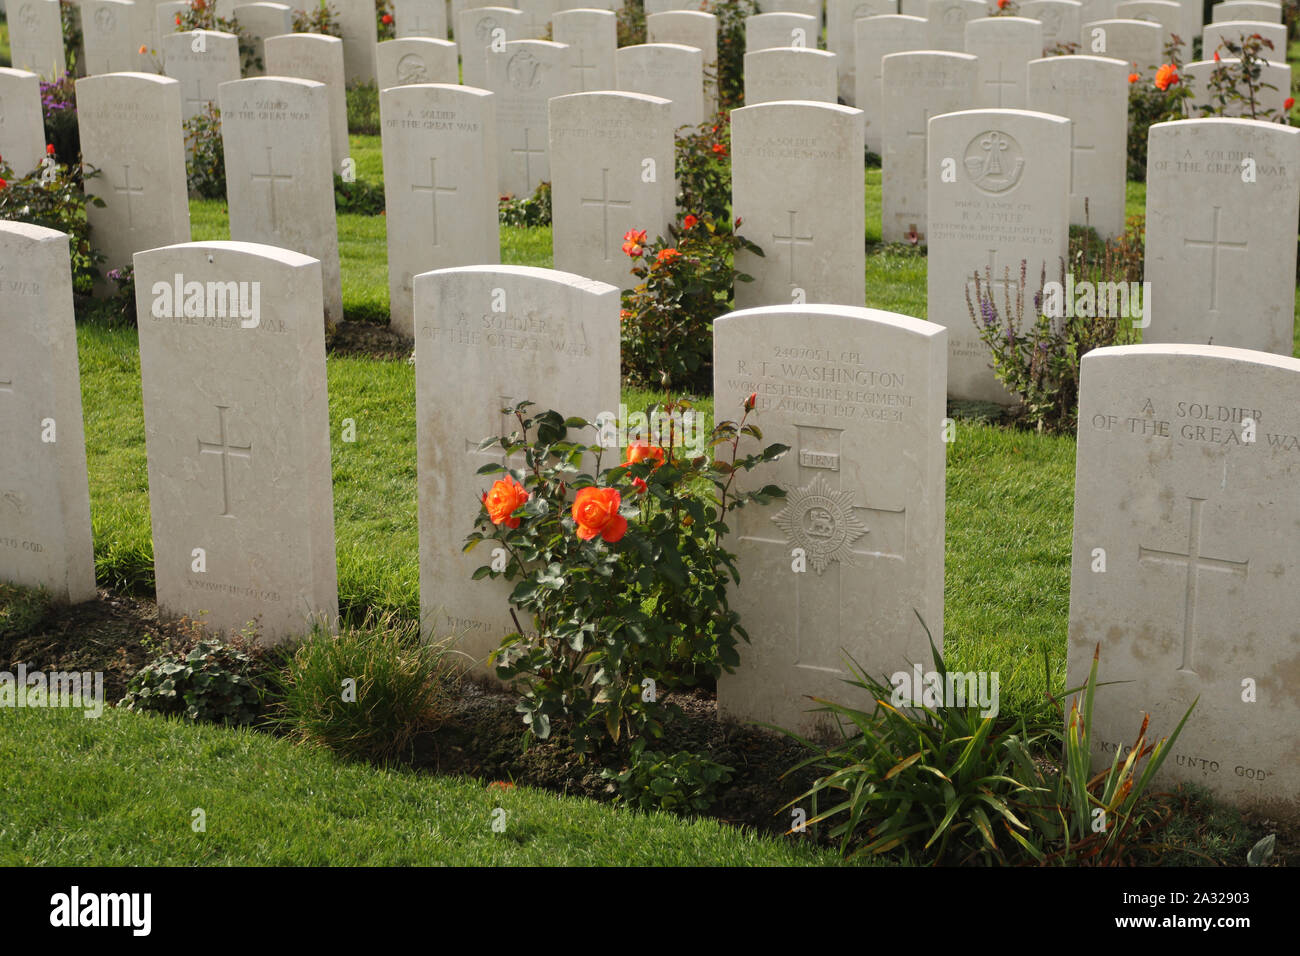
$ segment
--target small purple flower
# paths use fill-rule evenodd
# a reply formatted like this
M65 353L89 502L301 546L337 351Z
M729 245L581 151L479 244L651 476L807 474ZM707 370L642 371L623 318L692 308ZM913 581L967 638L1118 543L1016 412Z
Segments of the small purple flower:
M987 329L997 323L997 315L996 310L991 300L985 300L981 302L981 316Z

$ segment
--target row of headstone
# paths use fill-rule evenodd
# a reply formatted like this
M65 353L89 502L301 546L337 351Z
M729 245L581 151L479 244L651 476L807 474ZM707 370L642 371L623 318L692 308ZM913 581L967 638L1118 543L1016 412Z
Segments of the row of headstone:
M1145 710L1153 737L1168 735L1194 699L1197 703L1160 780L1197 782L1234 801L1293 809L1299 781L1286 737L1269 729L1296 726L1300 708L1284 684L1294 642L1284 626L1300 612L1295 538L1269 532L1300 520L1293 493L1300 472L1300 360L1215 346L1144 345L1100 349L1083 358L1069 633L1069 685L1081 684L1099 647L1101 681L1093 724L1099 764L1129 743ZM817 725L808 697L841 698L847 657L876 674L929 668L929 637L942 649L943 615L947 330L934 323L852 306L790 305L737 311L715 322L714 398L723 410L755 396L754 422L792 451L746 480L785 487L785 499L743 510L731 534L741 580L734 602L750 635L738 669L718 681L720 713L809 731ZM209 242L152 249L135 255L151 512L159 612L230 631L255 621L270 642L337 618L337 591L320 264L309 257L257 244ZM452 638L478 666L513 627L505 584L470 580L482 557L460 550L487 481L476 469L497 457L478 442L508 426L499 409L524 398L592 419L619 406L619 298L615 287L559 271L487 265L422 273L412 283L417 338L416 399L422 631L430 638ZM11 367L0 367L0 434L25 453L0 459L0 577L79 601L94 595L93 561L66 235L24 224L0 223L0 270L20 270L0 283L0 336ZM1022 123L1052 130L1064 149L1060 119L1023 114ZM932 120L973 131L979 116Z

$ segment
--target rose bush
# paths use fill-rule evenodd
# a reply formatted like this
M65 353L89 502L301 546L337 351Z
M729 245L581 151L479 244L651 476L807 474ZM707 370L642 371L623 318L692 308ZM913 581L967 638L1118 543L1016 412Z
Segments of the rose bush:
M482 448L500 448L510 465L488 464L479 473L500 476L483 495L482 508L465 550L487 543L493 550L492 562L477 569L473 576L515 582L507 603L516 628L492 655L497 674L521 693L518 709L530 734L547 739L562 722L574 748L581 756L662 734L663 725L676 711L658 698L661 691L698 684L736 666L738 641L747 637L727 599L727 581L739 581L733 555L721 545L729 512L750 502L764 503L785 494L773 485L739 493L733 486L736 475L781 457L788 449L775 443L750 454L739 454L741 436L762 442L761 431L746 420L755 403L747 402L740 422L722 422L687 448L689 402L670 402L652 412L673 426L656 429L656 440L633 442L620 463L602 467L602 462L617 446L612 423L597 425L550 411L534 414L526 401L507 409L517 426L511 434L484 440ZM730 445L730 460L713 459L706 450ZM590 445L580 439L587 430L594 432Z

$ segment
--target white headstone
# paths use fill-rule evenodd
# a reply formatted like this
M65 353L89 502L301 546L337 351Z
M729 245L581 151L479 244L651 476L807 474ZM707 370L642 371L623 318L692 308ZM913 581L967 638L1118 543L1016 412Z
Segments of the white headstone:
M1179 45L1179 61L1185 63L1191 59L1192 38L1182 34L1184 11L1182 5L1174 0L1122 0L1116 4L1114 17L1120 19L1132 19L1155 23L1161 28L1161 40L1162 50L1176 36L1182 41Z
M191 6L187 0L167 0L167 2L159 3L155 8L156 31L158 36L158 51L162 51L162 41L165 36L181 31L181 24L176 21Z
M516 7L523 15L523 23L524 39L542 39L551 23L551 19L557 8L556 0L515 0Z
M743 222L739 231L763 249L763 257L738 249L735 266L755 280L736 284L735 301L742 308L810 302L858 306L865 301L863 122L861 110L828 103L781 101L732 110L733 215Z
M29 71L0 67L0 156L16 176L24 176L36 170L45 155L45 144L39 76Z
M854 105L856 56L856 42L855 23L857 19L899 13L897 0L826 0L827 8L826 47L832 52L836 53L839 76L839 95L848 105ZM982 0L968 0L973 3L980 3L983 9Z
M816 49L820 38L820 17L794 13L775 12L748 16L745 21L745 35L746 53L764 49L792 47Z
M1102 238L1116 237L1124 233L1127 173L1128 83L1129 64L1117 59L1079 55L1047 57L1031 61L1028 68L1028 108L1069 118L1072 122L1070 170L1071 224L1092 226Z
M342 172L342 164L349 154L346 95L346 80L342 39L316 34L289 34L267 38L265 42L266 69L269 74L307 79L325 84L328 97L333 169Z
M1256 0L1227 0L1211 6L1211 21L1216 23L1237 20L1257 20L1262 22L1283 23L1281 4Z
M264 642L305 634L315 618L332 626L337 615L331 460L320 263L285 249L240 242L204 242L138 252L135 258L136 295L157 599L162 617L187 616L216 631L239 630L256 618Z
M265 63L264 42L267 37L292 33L292 9L288 5L267 0L257 0L255 2L234 6L233 14L243 32L252 40L254 61L245 71L246 76L259 76L267 74Z
M928 0L927 11L930 49L965 52L965 26L968 21L987 17L989 10L984 0Z
M445 0L392 0L392 11L396 38L422 37L447 39L447 9Z
M1294 319L1296 222L1300 209L1300 129L1255 120L1212 118L1156 124L1151 127L1148 158L1145 279L1150 282L1151 321L1143 333L1143 342L1212 344L1291 355Z
M1300 780L1293 729L1300 724L1300 705L1289 678L1294 674L1297 644L1294 623L1300 616L1300 555L1293 529L1300 525L1300 360L1234 348L1171 344L1098 348L1082 358L1071 586L1067 686L1083 685L1097 653L1098 681L1092 724L1094 769L1126 756L1149 713L1148 742L1168 737L1196 703L1153 784L1159 789L1178 783L1195 783L1236 804L1257 806L1273 819L1296 818Z
M457 63L458 46L455 42L434 38L412 37L381 42L376 47L376 67L379 89L415 84L454 84L458 82L459 73Z
M85 195L98 197L105 205L86 204L86 215L96 245L106 256L102 271L129 266L136 251L190 241L190 224L181 112L181 86L177 80L155 74L113 73L77 80L76 89L83 166L100 171L84 179Z
M47 588L56 600L75 603L95 598L95 573L68 235L28 223L0 221L0 444L6 451L0 458L0 580L24 586Z
M983 284L989 272L998 310L1006 322L1005 296L1014 304L1018 292L1024 292L1026 325L1034 320L1033 296L1045 265L1049 280L1058 277L1068 250L1070 121L1063 117L1030 111L981 109L931 117L927 142L928 319L949 328L949 395L957 399L1009 403L1013 400L991 370L992 356L973 323L968 310L967 295L974 301L974 276L977 271ZM1026 289L1019 289L1022 259L1026 264Z
M62 76L66 68L59 0L13 0L8 13L8 20L11 67L38 73L44 80L53 81Z
M505 582L471 581L472 572L489 559L481 549L465 553L462 546L478 512L480 497L498 476L476 474L479 468L501 458L478 447L489 436L508 434L512 428L499 409L527 399L539 410L552 409L593 421L603 412L617 413L620 396L620 296L616 287L564 272L518 266L481 266L424 273L415 278L417 470L419 497L421 619L424 635L458 639L456 649L481 663L515 627L507 599L512 588Z
M1214 52L1219 52L1222 59L1228 57L1228 50L1221 46L1222 41L1226 40L1240 47L1244 38L1257 34L1273 43L1272 50L1265 46L1261 49L1261 54L1266 59L1274 62L1285 63L1287 54L1287 29L1283 25L1262 22L1242 21L1225 21L1205 25L1203 33L1203 59L1212 60Z
M211 31L192 31L168 35L162 38L165 74L181 82L183 119L187 120L203 112L208 106L217 104L219 85L240 79L240 56L237 37L231 34Z
M704 122L705 112L703 85L703 53L698 48L675 44L643 44L620 48L616 52L616 77L619 90L663 97L671 101L672 122L675 129L696 127Z
M499 262L496 126L493 95L488 91L457 85L424 84L386 89L380 95L386 210L391 328L413 338L413 276L434 269Z
M615 54L617 49L617 15L608 10L574 9L555 13L552 21L554 41L571 47L570 61L575 80L575 88L580 92L616 90Z
M376 81L375 62L375 48L378 43L376 15L374 0L331 0L330 4L336 11L344 45L345 64L348 83L368 83Z
M1116 18L1089 22L1085 22L1082 31L1081 53L1117 58L1129 63L1135 72L1141 73L1150 78L1164 61L1164 35L1161 27L1151 22Z
M1025 0L1019 7L1020 16L1039 20L1042 24L1042 36L1045 53L1062 44L1074 43L1077 47L1083 16L1083 4L1077 0Z
M565 45L547 41L525 40L507 43L504 52L488 54L488 89L496 94L498 161L498 187L501 194L522 197L530 196L541 182L552 181L548 145L548 100L574 91L575 78L570 68L570 48Z
M502 52L505 43L523 38L523 14L516 10L503 7L482 7L463 10L456 20L456 37L462 63L463 83L468 86L487 88L487 66L490 48Z
M750 105L781 100L802 100L833 103L837 101L837 55L824 50L790 48L769 48L747 53L744 59L744 80L745 104Z
M712 14L691 10L675 10L646 17L647 39L649 43L670 43L697 47L702 51L705 75L704 84L704 100L706 115L712 116L717 108L717 95L716 76L718 60L718 18Z
M639 282L630 274L631 262L621 249L622 236L630 229L646 230L648 237L667 236L675 212L674 143L670 101L662 98L628 92L590 92L557 97L549 103L554 267L626 289Z
M82 31L85 56L84 69L87 76L116 72L144 70L148 65L147 56L137 52L142 45L148 46L152 26L145 21L146 10L131 0L81 0Z
M823 0L766 0L761 4L764 13L794 13L813 16L821 20Z
M1043 48L1042 27L1040 21L1019 17L991 17L968 21L966 25L966 52L978 56L980 60L979 103L984 108L1017 109L1025 106L1026 70L1028 61L1041 57Z
M739 647L740 667L718 679L719 714L808 732L818 720L808 695L842 701L849 674L844 654L872 675L931 667L927 628L939 648L943 638L945 455L941 434L945 408L946 331L940 326L902 315L858 307L806 305L736 311L714 322L714 395L718 414L738 417L747 395L757 393L757 405L749 420L763 430L763 444L778 442L791 448L783 458L737 479L741 490L776 483L787 495L767 505L749 504L729 518L728 549L735 553L740 585L729 599L750 639Z
M1240 59L1223 57L1219 63L1209 60L1186 64L1182 71L1181 79L1193 92L1192 98L1184 103L1188 115L1195 117L1206 115L1206 107L1212 107L1217 111L1213 115L1275 120L1285 114L1284 102L1291 94L1291 67L1286 63L1264 62L1259 69L1258 86L1254 93L1253 114L1251 101L1245 83L1239 82L1237 88L1244 98L1237 101L1218 94L1211 88L1211 78L1217 67L1227 71L1239 71Z
M221 84L220 97L230 230L236 241L272 245L308 255L320 262L326 324L332 325L342 318L341 279L330 150L321 148L330 138L328 95L324 83L283 77L262 77Z
M883 149L881 101L881 60L885 55L924 49L927 45L928 22L924 18L902 15L890 15L856 20L855 46L857 61L855 68L855 105L864 112L866 149L879 155Z
M909 242L917 246L927 241L927 125L930 117L973 107L977 96L978 60L973 55L943 51L915 51L888 55L883 58L882 117L882 237L885 242Z

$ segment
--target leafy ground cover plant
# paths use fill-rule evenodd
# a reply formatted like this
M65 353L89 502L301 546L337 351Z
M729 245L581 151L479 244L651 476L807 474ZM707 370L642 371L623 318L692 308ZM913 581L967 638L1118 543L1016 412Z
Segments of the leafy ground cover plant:
M118 705L129 710L232 725L251 725L262 716L266 671L266 657L249 635L237 635L224 640L205 636L196 627L191 630L192 639L186 645L167 641L151 644L157 655L130 679L126 695Z
M200 198L225 200L226 196L226 176L220 112L214 103L208 103L200 112L185 120L183 125L186 147L187 186L190 193Z
M78 164L68 165L58 162L48 146L45 165L25 176L17 176L0 157L0 219L31 223L66 233L70 238L71 265L74 292L84 296L92 293L95 280L100 276L99 264L105 259L91 244L89 224L86 215L86 203L104 206L104 201L97 196L85 197L83 179L97 177L100 173L92 167L83 172Z

